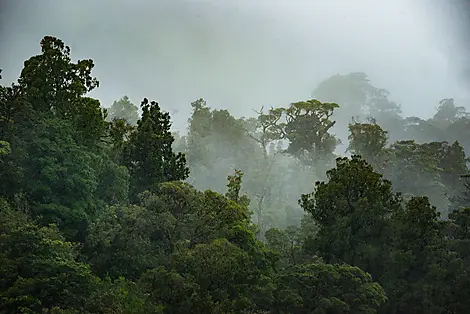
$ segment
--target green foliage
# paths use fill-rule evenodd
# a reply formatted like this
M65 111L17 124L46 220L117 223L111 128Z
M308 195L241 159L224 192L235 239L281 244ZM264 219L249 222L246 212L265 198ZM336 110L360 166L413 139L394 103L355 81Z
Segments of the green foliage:
M334 109L340 107L334 103L322 103L317 100L309 100L309 101L293 103L290 107L285 110L286 118L286 123L284 131L284 135L289 141L288 153L298 156L305 152L309 153L309 159L315 160L316 156L326 157L331 155L336 147L338 140L328 132L336 122L329 120L333 113Z
M162 243L162 236L174 245L166 253L171 255L166 259L172 262L164 268L158 267L148 272L142 278L143 284L159 303L164 304L167 311L172 313L181 312L193 313L206 312L217 312L230 313L255 307L251 293L263 293L260 282L269 271L272 263L270 255L258 244L248 226L248 215L246 207L211 191L199 192L182 182L172 182L159 185L155 196L149 195L142 200L148 211L156 215L166 209L168 217L172 217L172 223L159 232L150 226L144 229L151 232L153 239L159 239L152 247ZM163 219L155 217L154 220L161 223ZM156 256L146 249L148 256ZM145 218L146 222L152 218ZM209 270L206 265L211 265Z
M240 241L239 235L234 232L234 228L248 224L248 215L246 206L239 204L211 191L199 192L187 184L180 182L171 182L158 185L155 194L141 194L143 207L137 206L116 206L107 208L91 225L85 248L94 272L102 277L108 275L112 278L123 276L129 279L137 279L147 270L162 264L167 256L184 247L193 247L201 243L208 243L220 237L233 238L235 242Z
M129 169L131 176L131 193L134 197L141 192L152 189L157 183L186 179L189 174L189 170L186 166L186 162L185 155L181 153L175 154L172 150L172 146L174 139L170 131L171 122L169 114L161 111L159 106L155 101L149 102L146 98L141 102L142 114L142 118L138 121L138 125L134 132L130 133L130 138L125 148L125 164Z
M87 253L89 262L95 274L101 277L110 276L113 280L122 276L131 280L136 280L147 270L156 266L161 258L165 247L165 238L161 239L166 229L171 228L174 223L168 215L156 215L146 209L135 206L128 207L110 207L101 213L100 217L94 221L90 227L90 231L85 243L85 252ZM158 238L159 233L163 234Z
M280 230L276 228L272 228L266 231L265 235L267 248L271 249L279 253L285 260L283 265L296 264L300 262L302 258L301 245L302 243L300 238L299 229L295 226L291 226L284 230Z
M42 53L27 60L17 84L0 89L0 313L391 313L466 313L470 305L467 295L470 291L470 189L465 151L469 149L469 114L451 99L442 100L433 118L401 117L400 107L388 99L389 93L373 86L362 72L335 76L321 83L314 94L320 99L292 103L286 108L272 108L266 114L261 108L256 117L236 118L228 110L210 109L202 98L194 102L187 135L172 131L170 117L156 102L142 101L142 118L126 96L112 104L109 117L98 101L85 95L99 85L92 75L93 60L72 61L69 48L58 38L47 36L41 42ZM351 158L337 158L335 168L331 168L339 141L334 133L349 125ZM352 113L368 119L368 123L346 123Z
M27 194L30 202L32 211L35 216L40 216L43 224L56 223L69 236L76 239L82 237L86 229L90 216L94 214L97 204L93 198L99 184L99 179L97 175L98 156L88 151L74 141L70 124L67 120L52 118L37 124L35 130L35 138L27 139L30 141L24 149L26 154L20 162L24 172L22 184L24 190ZM28 156L35 156L35 158L28 158Z
M32 57L24 63L24 67L18 80L20 86L27 95L35 110L42 113L52 113L62 117L67 117L80 109L75 101L79 100L81 96L99 86L99 84L96 78L91 77L91 72L94 66L93 60L83 60L73 63L70 57L70 48L63 43L60 39L50 36L46 36L41 42L41 50L42 54Z
M413 141L400 141L391 145L386 151L386 165L382 168L384 175L394 183L403 192L409 193L412 195L425 195L429 197L432 203L436 205L446 215L452 199L456 202L458 197L463 191L460 179L460 175L467 171L466 160L465 154L462 147L456 142L451 145L446 142L435 142L423 144L418 144ZM416 180L409 180L409 176L413 176Z
M80 108L72 115L74 124L77 130L75 136L78 143L89 146L100 145L105 135L108 125L105 120L106 116L106 112L101 109L99 101L95 99L87 97L83 97L81 100Z
M424 197L417 197L410 200L403 209L394 213L393 220L394 231L391 240L393 247L392 252L387 263L389 272L381 274L381 279L391 301L387 307L389 312L396 313L442 313L455 308L457 304L452 301L452 293L453 278L461 269L461 265L455 254L447 250L442 231L442 225L438 219L439 215L434 207L430 205L428 199Z
M125 166L121 166L106 158L100 158L98 166L98 180L99 184L95 192L96 197L109 205L120 205L128 203L129 187L130 176L128 170Z
M229 199L243 206L247 207L249 204L250 200L244 195L240 195L243 173L241 170L235 170L235 174L232 176L229 175L227 179L228 179L228 185L227 183L228 190L225 196Z
M300 203L304 210L312 214L313 219L317 222L320 228L316 237L317 249L327 263L337 263L342 262L359 267L374 274L383 269L383 245L390 233L388 226L387 219L396 208L400 206L401 200L400 196L393 193L391 189L391 183L383 178L379 173L374 172L371 166L358 156L354 156L350 159L346 158L338 158L336 167L327 172L329 182L318 182L314 193L302 195Z
M189 277L196 282L200 290L199 294L204 294L210 298L213 308L210 312L234 313L256 307L251 300L251 293L255 292L260 283L261 275L255 264L256 261L251 257L241 248L232 244L225 239L217 239L209 244L201 244L182 256L177 257L175 265L176 269L185 277ZM201 313L207 311L193 311ZM206 265L211 265L210 269Z
M66 242L55 226L43 227L35 225L25 214L13 211L3 206L0 217L0 273L1 282L0 287L0 311L7 313L20 311L26 313L40 313L42 309L51 309L55 307L59 307L64 310L72 310L83 311L88 297L92 294L97 282L87 265L78 261L75 247L70 242Z
M106 128L105 113L101 108L97 100L87 97L83 97L86 93L91 91L99 85L98 80L90 75L94 65L92 60L83 60L73 63L70 56L70 48L59 39L47 35L41 42L42 53L27 60L18 80L20 89L32 107L36 115L47 117L51 115L63 119L68 119L74 122L77 132L76 136L81 143L89 145L98 143Z
M380 126L375 123L355 123L349 125L350 134L348 138L350 142L348 149L356 155L360 155L370 162L376 160L382 154L387 143L387 131L382 130Z
M271 109L268 116L262 115L259 119L265 124L269 123L268 133L272 137L277 134L278 139L288 139L289 145L286 152L295 156L308 163L315 163L319 161L332 156L334 150L339 142L334 136L329 133L330 129L334 126L335 122L330 119L335 109L339 107L336 103L323 103L314 99L310 100L293 103L287 108L281 108Z
M163 313L163 308L160 304L155 304L151 301L138 284L137 284L122 277L113 281L107 278L101 282L95 292L91 297L88 303L88 313L108 313L131 314Z
M5 155L7 155L11 153L11 148L9 143L5 141L0 141L0 156Z
M123 119L114 118L109 125L108 134L108 140L110 144L109 151L108 153L112 160L119 164L125 164L124 156L125 148L128 142L133 131L135 131L135 127L130 125Z
M452 288L454 284L467 288L457 274L468 274L457 253L450 250L453 246L444 237L443 226L435 207L431 206L426 197L413 197L403 206L400 197L392 192L390 183L356 155L350 159L338 159L336 168L328 172L328 182L318 183L314 194L302 196L301 202L306 211L310 212L320 228L313 242L315 250L328 262L339 263L347 263L368 271L384 288L390 301L383 309L385 313L440 313L461 309L464 303L453 296ZM460 217L458 213L450 217ZM452 243L463 243L457 240Z
M276 308L278 313L378 313L378 309L388 300L383 289L380 285L372 281L371 276L358 268L346 265L331 265L320 263L308 263L299 265L293 266L280 273L276 281L277 285L276 296Z
M182 137L180 147L187 152L188 162L191 172L190 182L200 189L210 189L224 194L224 177L218 174L223 173L231 173L237 169L247 174L243 176L244 193L250 198L250 209L255 213L254 218L258 227L257 236L261 238L266 226L271 223L273 217L275 222L281 221L279 213L287 215L283 210L286 203L295 204L294 194L288 200L286 197L287 191L281 187L282 183L282 173L288 166L281 164L282 157L279 149L271 149L267 144L273 144L274 139L268 137L267 131L268 125L262 123L263 119L238 119L232 116L225 110L214 110L208 107L204 100L200 99L192 104L193 112L189 122L189 127L187 136Z

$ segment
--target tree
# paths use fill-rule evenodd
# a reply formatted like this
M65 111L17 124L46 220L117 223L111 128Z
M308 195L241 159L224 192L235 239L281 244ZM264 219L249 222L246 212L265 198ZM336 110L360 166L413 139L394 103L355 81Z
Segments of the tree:
M376 166L383 154L387 141L387 136L388 132L383 130L373 119L370 123L358 123L350 124L349 127L350 134L348 138L350 142L348 149L354 154L363 156L368 162Z
M95 194L98 199L103 201L109 205L126 205L129 201L129 187L130 177L128 169L124 166L121 166L106 157L100 157L97 165L98 169L97 174L99 183L96 189Z
M333 113L334 109L339 107L336 103L323 103L317 100L314 99L310 100L293 103L287 108L273 108L269 111L269 115L261 117L263 123L269 125L266 131L270 138L276 138L280 140L287 140L289 145L285 152L296 157L305 164L315 168L321 167L321 170L328 163L333 156L333 152L339 142L335 136L329 133L330 129L334 126L335 122L329 119Z
M249 156L249 165L245 161L244 166L248 174L245 185L245 189L253 201L251 209L254 211L254 220L258 228L257 236L261 240L267 227L275 221L281 221L278 217L283 214L281 208L287 206L291 200L285 197L282 179L282 170L285 170L286 164L281 161L288 161L283 157L279 131L272 127L277 122L278 118L263 112L263 108L257 112L257 118L243 119L243 128L248 139L255 147L251 150L251 156ZM290 162L294 161L289 158Z
M189 184L182 182L168 182L157 185L154 194L149 192L141 195L141 202L144 207L156 215L162 213L168 213L170 218L162 218L156 219L162 221L169 219L175 223L174 228L166 227L165 239L172 239L167 241L167 251L172 252L177 249L179 245L191 247L201 243L209 243L217 238L230 238L238 227L248 227L249 221L249 215L246 202L241 201L237 202L211 190L207 190L203 192L197 190Z
M461 195L459 199L458 197L459 203L460 205L464 205L461 207L470 208L470 173L467 171L468 172L460 176L463 181L464 190Z
M341 109L337 111L334 117L339 123L339 127L338 132L346 134L347 130L342 130L342 126L347 126L351 116L361 119L371 117L375 119L384 129L390 132L389 134L392 140L396 140L401 139L400 126L402 124L401 109L399 105L389 99L390 94L387 90L373 86L365 73L357 72L344 75L337 74L321 82L313 92L311 96L323 101L334 102L340 105Z
M463 275L461 264L456 254L450 251L443 234L443 225L439 218L439 214L426 197L414 197L409 200L403 208L394 212L392 219L393 225L393 232L390 240L393 248L387 263L388 272L381 273L379 282L384 286L390 301L386 308L387 313L442 313L448 311L452 313L460 306L454 296L453 286L456 282L459 273Z
M248 207L247 206L249 205L250 201L247 196L243 195L240 195L243 173L241 170L235 170L235 175L231 175L227 176L228 182L227 186L228 190L225 196L230 200L231 200L242 206Z
M124 96L117 101L114 101L108 112L108 117L109 121L113 121L115 119L123 119L129 124L133 126L137 125L137 122L139 118L138 111L138 107L129 101L128 96Z
M96 197L97 188L100 184L98 169L100 156L88 150L83 146L76 143L73 138L73 128L70 121L55 118L51 118L37 123L34 129L34 137L27 139L27 145L23 148L25 153L17 162L21 167L24 174L20 181L22 189L26 194L31 207L32 214L39 219L46 226L51 223L56 223L60 229L66 236L68 240L76 240L83 239L89 222L102 204Z
M443 214L446 215L450 206L453 208L451 201L458 203L457 197L462 191L460 179L460 175L467 171L465 154L462 147L456 142L452 144L445 142L432 142L423 144L419 144L414 141L398 141L386 149L386 155L387 162L383 170L385 177L393 182L401 192L417 196L420 195L425 195L429 197L432 203L436 205ZM409 180L411 175L414 180Z
M7 313L20 311L26 313L40 313L44 310L56 308L66 311L75 311L82 312L86 311L87 300L94 292L98 284L97 278L92 275L88 266L78 260L76 248L72 243L66 242L55 226L42 227L37 225L23 213L11 210L7 204L2 200L0 211L0 279L0 311Z
M41 41L42 52L26 61L18 83L0 87L0 313L324 313L438 314L443 313L467 313L470 303L470 190L467 159L469 115L450 98L442 101L434 117L426 120L415 117L401 118L399 106L390 100L387 91L374 87L363 73L336 76L319 85L318 93L328 103L314 99L257 112L255 117L236 117L228 110L209 108L203 98L193 102L187 136L172 135L170 116L155 102L142 100L142 118L126 96L113 103L110 122L97 100L86 96L98 83L92 75L92 60L72 61L69 48L59 39L47 36ZM339 141L334 134L336 125L349 126L351 158L337 158L335 168L323 173L332 164ZM351 113L359 114L367 123L344 123ZM188 152L188 166L184 155L179 150ZM403 133L392 129L402 125ZM395 141L398 136L412 140Z
M350 159L346 158L337 158L337 167L327 171L328 182L317 182L315 191L310 194L302 194L300 202L302 208L310 214L318 225L319 230L315 240L319 254L324 258L326 263L339 263L343 262L358 267L374 274L378 274L383 270L384 244L390 232L388 219L394 210L400 206L401 202L400 196L392 192L391 182L382 178L381 174L374 172L371 166L358 156L354 156Z
M20 86L23 92L27 94L30 102L35 110L42 113L52 113L57 115L62 118L68 117L81 109L80 104L76 102L86 93L99 86L98 80L90 75L94 65L92 60L81 60L76 63L72 63L70 55L70 48L63 43L60 39L50 36L45 36L41 42L41 46L42 54L32 57L24 63L24 67L18 80Z
M347 117L351 114L357 115L363 117L370 115L382 122L382 115L388 115L388 118L394 117L399 118L401 111L400 106L389 100L388 99L389 93L387 90L375 87L370 82L366 74L361 72L355 72L344 75L335 75L321 82L313 92L311 96L323 101L336 102L348 112Z
M414 139L418 143L423 143L443 139L443 130L438 127L431 121L422 119L418 117L406 117L403 122L403 132L400 137L395 140L399 141L405 139Z
M108 123L105 121L106 117L106 111L100 107L100 104L98 100L88 97L82 97L81 101L80 108L72 117L76 130L75 140L79 143L91 147L100 147L106 134L108 127Z
M266 239L266 245L268 248L278 252L282 256L284 260L282 265L293 265L298 263L302 260L301 249L300 231L298 227L294 226L290 226L285 230L280 230L276 228L272 228L266 231L265 237Z
M225 239L216 239L208 244L199 244L191 250L186 253L175 257L175 267L177 271L185 277L190 276L197 284L200 290L199 295L208 297L211 301L214 312L230 313L238 313L257 309L256 298L265 287L267 280L263 278L262 273L257 264L256 256L248 253L238 246L231 243ZM198 312L196 307L190 313L200 313L208 311L200 309ZM207 265L212 265L208 269Z
M342 107L347 108L348 112L361 112L367 104L368 96L373 90L372 86L370 85L366 74L362 73L351 73L347 75L336 74L321 82L312 93L312 96L322 101L334 102L340 104Z
M101 281L91 273L89 266L83 262L78 250L79 244L67 242L54 225L46 226L38 226L27 214L9 206L4 200L0 198L0 300L0 311L6 313L67 313L155 313L155 310L147 298L136 285L122 278L113 282L107 279Z
M130 139L130 136L135 129L135 126L130 125L123 119L114 118L112 122L110 122L108 132L108 140L110 145L108 149L111 159L119 164L125 163L124 158L124 151L125 147Z
M215 240L208 244L200 244L189 250L180 252L172 256L173 267L159 267L147 272L141 279L141 283L145 290L159 303L163 304L166 313L256 313L256 309L263 308L257 301L259 297L269 295L269 279L263 277L260 271L256 266L256 260L241 248L222 238ZM212 265L208 269L207 265Z
M458 141L462 146L465 150L466 154L469 155L470 153L470 140L467 135L470 129L470 118L466 117L465 118L461 118L449 125L445 131L445 133L442 137L446 140L450 142L454 141Z
M285 109L286 121L284 129L282 131L284 138L289 140L289 146L287 152L293 155L301 158L306 154L307 160L315 162L332 156L333 152L339 141L328 132L336 122L329 120L333 113L334 109L340 107L334 103L322 103L316 100L309 100L309 101L293 103L289 108Z
M41 42L42 53L33 57L26 61L18 81L21 92L26 98L35 113L34 119L53 116L62 119L67 119L74 122L78 138L82 144L93 145L97 144L107 128L105 120L106 112L102 110L98 101L84 95L99 86L98 80L90 75L94 65L92 60L83 60L73 63L70 56L70 49L60 39L46 35Z
M31 136L31 130L37 125L31 122L34 116L32 113L31 106L21 93L19 86L14 84L13 86L9 87L0 86L0 141L2 141L2 152L0 164L0 171L1 175L0 186L0 191L2 191L2 196L12 199L14 194L20 192L22 178L24 174L18 161L25 158L24 145L24 139Z
M377 313L379 308L388 300L383 289L378 283L372 281L371 276L358 268L347 265L331 265L320 263L308 263L290 267L280 273L276 279L276 288L275 308L277 312L286 313Z
M166 233L174 228L175 218L165 213L155 213L145 208L134 206L113 206L105 209L95 221L91 224L89 233L85 242L84 250L88 258L89 263L94 273L102 278L108 276L112 279L116 279L122 276L131 280L138 280L144 272L158 266L165 257L165 252L169 247L169 237L165 237Z
M466 118L469 117L469 113L467 112L465 107L460 106L456 106L454 99L450 98L448 99L444 99L439 102L439 106L437 107L437 111L433 117L432 120L436 125L443 129L462 118Z
M134 199L141 192L151 189L158 183L186 179L189 174L189 170L186 165L185 155L181 153L175 154L172 150L172 145L174 139L170 131L171 124L169 114L162 112L158 104L154 101L150 102L145 97L141 104L142 112L142 117L138 122L137 128L131 133L130 138L125 148L125 163L129 170L132 178L131 185L131 194Z
M192 174L191 179L195 186L202 189L210 189L223 193L223 187L225 186L225 175L237 169L246 170L250 164L249 162L257 152L258 148L252 140L247 138L245 132L246 122L242 119L238 119L232 116L228 110L219 110L211 109L203 99L199 99L191 104L193 111L188 123L188 133L185 139L188 162ZM219 176L221 172L224 176Z

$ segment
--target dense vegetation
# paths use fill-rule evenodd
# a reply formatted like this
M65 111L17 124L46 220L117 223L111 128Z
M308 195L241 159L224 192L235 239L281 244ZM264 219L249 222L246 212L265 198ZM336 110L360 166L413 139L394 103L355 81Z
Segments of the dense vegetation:
M0 87L0 313L409 313L468 313L470 286L470 186L466 180L468 174L466 152L470 152L470 115L450 99L443 99L431 120L402 116L400 106L389 100L388 92L371 85L364 73L336 75L324 81L313 91L313 99L258 111L254 118L236 118L227 110L211 109L203 99L195 100L186 135L172 133L170 117L156 102L143 99L139 109L126 96L104 109L97 100L85 95L99 85L92 75L93 60L72 61L69 48L58 38L46 37L41 42L42 53L27 60L16 84ZM340 144L347 143L351 158L336 155ZM332 132L349 135L341 139Z

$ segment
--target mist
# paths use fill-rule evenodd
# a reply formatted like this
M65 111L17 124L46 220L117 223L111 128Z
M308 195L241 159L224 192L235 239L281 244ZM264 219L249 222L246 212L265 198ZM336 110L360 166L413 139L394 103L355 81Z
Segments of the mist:
M349 1L345 0L315 1L182 1L99 1L2 1L0 62L4 83L13 81L20 73L24 60L38 52L39 42L45 34L58 37L71 47L73 58L92 58L96 65L94 73L101 82L100 87L90 95L99 99L105 108L125 94L137 104L144 97L157 100L165 110L172 112L175 128L184 131L190 110L190 102L203 96L213 108L227 108L237 116L249 116L263 105L285 105L291 102L310 98L312 91L319 82L332 75L359 71L367 73L374 85L388 89L393 100L402 105L404 115L427 118L431 115L439 100L445 97L454 97L462 105L468 105L469 93L460 70L465 67L464 49L444 49L443 38L456 41L461 39L445 36L444 27L438 28L435 21L437 15L444 26L446 11L439 11L443 5L431 7L428 1Z
M0 129L0 266L0 313L370 313L393 314L424 313L467 313L470 306L470 107L470 0L228 0L106 1L0 0ZM76 59L92 59L95 65L90 76L91 62Z

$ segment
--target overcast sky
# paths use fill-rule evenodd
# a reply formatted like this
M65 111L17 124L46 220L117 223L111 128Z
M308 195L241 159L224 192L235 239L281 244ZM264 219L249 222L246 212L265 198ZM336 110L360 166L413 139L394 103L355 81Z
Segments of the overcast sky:
M309 98L313 89L320 81L338 73L366 72L374 85L388 89L393 99L401 104L405 114L429 118L440 99L453 96L469 108L469 81L465 81L465 69L470 69L469 58L460 44L465 42L461 12L448 5L453 1L425 0L262 0L258 1L238 0L156 0L127 1L111 0L94 1L52 0L0 0L0 66L3 70L3 85L17 79L24 60L40 52L39 41L46 35L57 36L72 48L72 58L92 58L96 65L94 73L100 81L100 88L92 94L106 106L126 94L137 104L144 97L160 102L164 109L180 111L174 116L177 128L183 128L190 110L190 102L203 96L212 107L231 109L236 115L250 115L262 105L285 105L291 102Z

